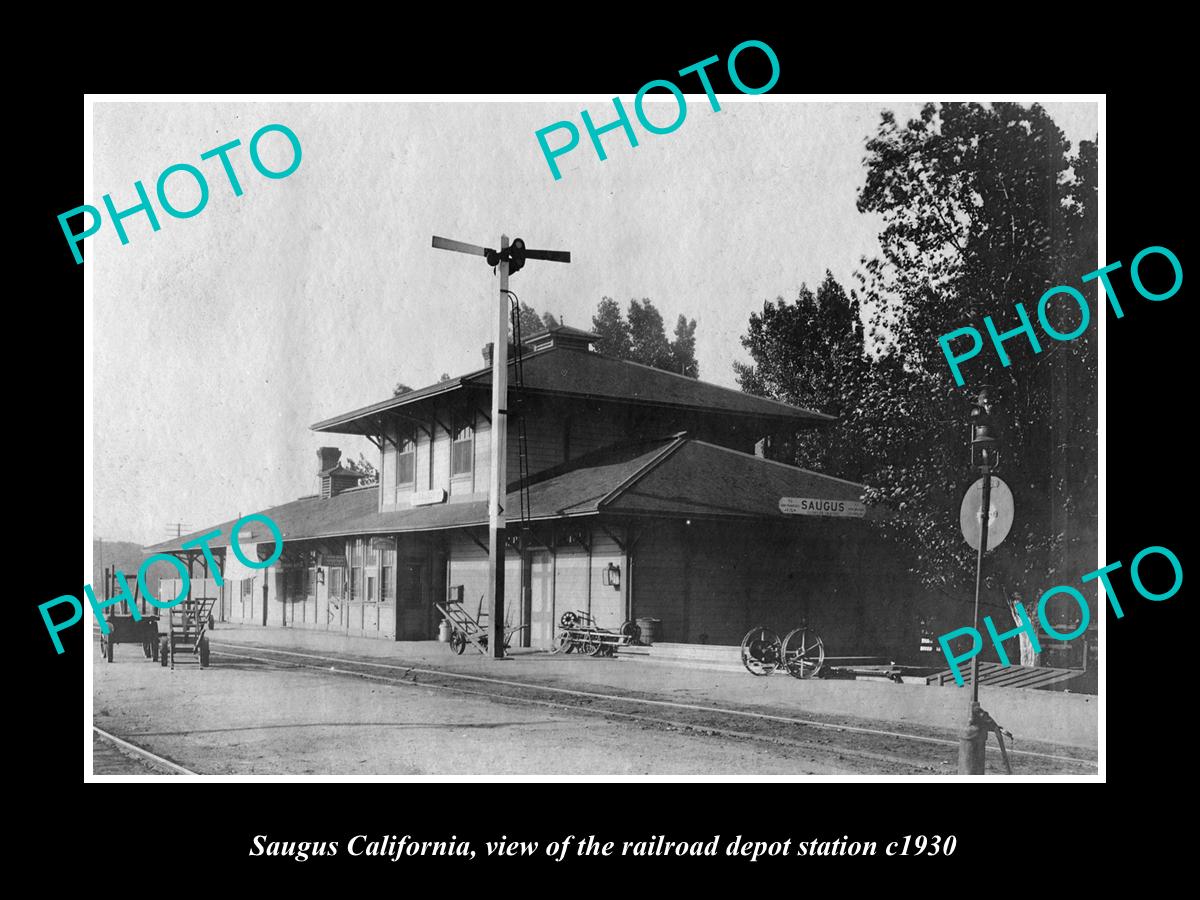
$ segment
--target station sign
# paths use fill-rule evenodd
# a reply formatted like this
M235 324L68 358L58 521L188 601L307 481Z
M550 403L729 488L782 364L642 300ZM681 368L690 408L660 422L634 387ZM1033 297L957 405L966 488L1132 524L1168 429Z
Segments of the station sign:
M435 489L430 491L415 492L410 495L410 505L414 507L432 505L445 502L447 495L445 489Z
M782 497L779 502L780 512L789 515L818 516L846 518L862 518L866 511L866 506L862 501L825 499L796 497Z

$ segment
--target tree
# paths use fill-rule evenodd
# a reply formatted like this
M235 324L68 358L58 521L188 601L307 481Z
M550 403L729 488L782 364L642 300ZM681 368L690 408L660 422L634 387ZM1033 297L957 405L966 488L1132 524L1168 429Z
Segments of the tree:
M343 467L353 472L360 473L361 475L359 482L362 485L378 484L379 474L375 466L360 452L358 461L348 458L342 462Z
M630 359L655 368L667 369L671 367L671 349L666 337L661 314L647 297L640 301L634 300L630 301L627 317L630 333Z
M871 363L865 352L863 329L857 297L847 294L829 271L815 294L804 284L791 304L779 297L774 304L765 301L761 315L752 312L747 333L740 341L752 357L753 365L733 364L742 390L841 418L837 425L803 431L784 447L773 447L771 457L846 479L860 480L869 469L862 443L863 422L869 411L863 405L863 396Z
M547 329L559 327L559 322L552 313L547 312L542 315L542 322Z
M1092 328L1072 342L1056 343L1035 356L1018 338L1005 343L1013 363L1005 369L987 350L969 362L966 387L956 387L936 338L991 314L1002 332L1015 326L1014 300L1030 309L1050 286L1073 285L1095 268L1098 181L1095 143L1082 142L1076 155L1041 106L930 104L902 128L887 111L867 146L865 185L859 190L858 209L881 217L880 254L856 273L862 293L846 293L828 274L815 295L803 288L795 302L769 304L751 317L744 343L754 363L734 367L743 390L839 415L838 425L801 434L791 452L796 462L869 485L866 501L889 511L874 525L906 555L911 570L929 588L949 599L945 631L969 623L975 559L959 532L959 508L964 491L977 475L969 469L966 421L979 387L985 383L1004 424L1000 474L1013 490L1017 515L1008 539L988 556L984 610L999 622L1009 618L1014 595L1031 611L1042 591L1095 568L1097 491L1096 362ZM1080 321L1073 303L1051 307L1050 324L1067 333Z
M520 307L519 319L522 341L528 340L530 336L545 330L545 326L542 317L531 307L521 302Z
M685 316L680 315L675 330L675 341L668 342L662 316L649 299L630 300L627 319L623 317L619 306L611 297L603 297L592 320L593 330L600 338L596 343L597 351L606 355L629 360L663 370L677 372L694 378L699 376L699 367L695 357L695 320L688 321Z
M894 511L882 528L909 551L914 570L927 583L969 600L975 560L958 532L958 503L973 474L967 469L966 422L975 393L985 383L1005 424L1000 474L1013 490L1018 515L1007 541L989 556L988 604L1006 611L1013 594L1025 598L1031 610L1043 589L1096 568L1096 356L1092 328L1074 341L1055 344L1036 356L1020 337L1005 343L1013 362L1006 369L987 351L972 361L966 387L956 387L936 338L992 314L1000 331L1015 327L1014 300L1030 308L1050 286L1075 284L1096 266L1096 145L1083 141L1077 155L1041 106L957 104L926 105L917 118L900 127L888 112L867 147L867 177L858 199L859 210L882 216L881 257L864 262L864 299L872 308L870 335L893 377L870 380L867 402L881 414L867 439L879 456L869 500ZM1050 323L1065 333L1078 324L1078 310L1066 302L1051 308Z
M599 303L596 315L592 318L593 332L600 337L595 346L597 352L620 359L630 359L630 329L621 312L619 304L610 297L604 296Z
M672 370L693 378L697 378L699 374L699 367L695 355L695 339L696 319L688 320L681 314L678 318L675 330L675 339L671 344L670 350Z
M398 382L393 389L393 396L399 396L413 391L413 388L401 382Z

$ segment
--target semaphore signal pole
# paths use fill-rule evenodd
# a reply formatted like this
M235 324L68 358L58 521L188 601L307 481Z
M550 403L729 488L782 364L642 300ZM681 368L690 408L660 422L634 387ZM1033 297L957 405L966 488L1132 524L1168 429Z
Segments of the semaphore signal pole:
M483 256L499 273L499 290L493 325L491 467L489 486L489 562L488 569L489 649L492 659L505 659L504 622L504 591L506 522L504 507L507 495L506 449L507 427L507 381L508 353L507 322L509 298L508 287L509 276L522 268L526 259L534 259L570 263L570 252L526 249L523 240L516 238L510 243L507 235L501 235L499 251L435 236L431 239L433 248Z

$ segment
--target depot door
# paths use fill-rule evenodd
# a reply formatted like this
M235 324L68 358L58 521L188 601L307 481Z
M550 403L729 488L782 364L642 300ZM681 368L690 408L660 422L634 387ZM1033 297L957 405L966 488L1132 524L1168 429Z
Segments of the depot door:
M434 637L430 632L430 606L427 575L428 567L424 564L416 564L403 562L399 565L398 592L396 612L397 619L396 640L426 640Z
M548 551L531 551L529 576L530 594L529 602L530 646L536 649L550 649L554 639L554 600L553 555Z

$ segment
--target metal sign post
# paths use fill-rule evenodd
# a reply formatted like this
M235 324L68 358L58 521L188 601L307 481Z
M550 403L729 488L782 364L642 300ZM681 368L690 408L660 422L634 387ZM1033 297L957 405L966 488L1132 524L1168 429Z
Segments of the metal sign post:
M973 627L978 632L983 558L985 553L1002 543L1011 528L1013 517L1012 493L1001 480L990 474L999 462L998 441L992 430L991 408L986 391L981 391L972 413L970 436L972 463L983 476L968 491L962 503L960 518L964 539L977 550ZM979 653L972 657L971 677L972 689L968 707L968 724L960 737L958 774L983 775L986 770L986 744L988 733L995 730L1006 767L1011 772L1001 728L981 706L979 700ZM997 491L996 506L997 526L989 537L989 528L993 506L992 488Z
M513 240L511 246L507 235L501 235L500 251L434 236L432 240L433 248L483 256L489 265L497 268L500 280L498 298L493 324L492 395L491 417L492 427L490 477L489 481L488 648L492 659L505 659L504 577L505 573L505 532L506 524L504 506L507 494L506 449L507 427L507 384L508 350L507 321L509 297L508 283L509 276L522 268L526 258L570 263L570 252L527 249L520 238Z

